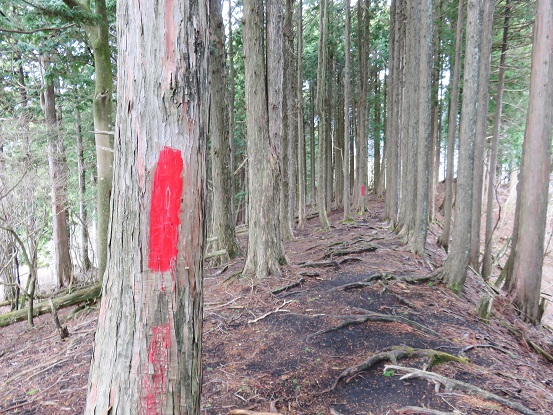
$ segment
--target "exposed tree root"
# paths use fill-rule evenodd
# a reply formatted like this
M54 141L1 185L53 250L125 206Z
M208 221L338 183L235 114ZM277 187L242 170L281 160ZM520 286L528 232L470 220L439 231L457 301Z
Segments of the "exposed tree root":
M311 261L299 264L302 268L308 267L315 268L332 267L337 268L341 268L341 265L349 262L358 261L363 261L363 259L355 257L346 257L339 260L333 260L313 262Z
M323 255L326 259L354 254L358 254L368 252L374 252L379 248L375 245L369 244L364 244L364 245L345 248L339 248L327 250L327 252Z
M289 290L296 287L301 285L306 280L302 277L299 277L301 278L297 281L284 286L278 288L270 292L274 295L276 295Z
M435 373L413 368L394 365L387 365L384 370L391 370L404 372L408 373L400 378L402 380L412 378L417 378L424 379L436 383L438 389L440 384L444 386L446 392L451 392L455 389L463 391L501 404L527 415L538 415L537 413L516 402L510 401L502 397L470 384L453 379L445 377Z
M456 415L455 413L451 412L444 412L427 408L417 407L411 406L407 406L396 410L397 415L398 414L412 414L417 415L415 414L424 415Z
M331 267L340 268L340 266L339 262L334 260L329 260L331 261L326 261L314 262L310 261L300 264L300 266L304 268L308 267L312 268L316 268Z
M432 366L449 361L453 361L461 363L467 363L468 359L459 357L443 352L431 349L417 349L405 346L401 346L377 353L373 355L360 365L354 366L347 369L342 372L335 381L331 388L324 392L332 391L344 378L352 378L362 372L366 371L377 364L383 361L389 361L396 365L398 359L418 357L427 357L429 360L428 365Z
M298 274L301 276L309 277L314 278L312 277L317 277L321 274L319 272L313 271L300 271Z
M423 333L440 338L443 338L440 334L421 324L401 316L391 315L366 311L365 314L359 315L348 315L344 316L336 315L327 315L327 317L346 320L344 322L333 328L320 330L307 336L307 341L317 336L342 329L354 325L363 324L370 321L396 322L407 325Z
M374 272L364 279L356 282L345 284L341 286L337 287L331 289L331 291L347 291L353 289L361 288L372 285L373 282L378 281L384 281L384 282L393 280L407 283L412 284L416 284L431 281L438 279L433 273L418 277L406 276L396 276L392 274L384 272Z

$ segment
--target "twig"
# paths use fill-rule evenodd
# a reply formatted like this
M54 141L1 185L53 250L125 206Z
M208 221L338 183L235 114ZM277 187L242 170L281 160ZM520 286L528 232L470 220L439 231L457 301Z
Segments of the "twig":
M289 310L281 310L282 308L292 302L292 300L288 300L290 301L284 301L282 305L278 307L274 310L266 313L252 320L248 320L248 324L252 324L257 322L269 316L270 315L280 312L289 312Z

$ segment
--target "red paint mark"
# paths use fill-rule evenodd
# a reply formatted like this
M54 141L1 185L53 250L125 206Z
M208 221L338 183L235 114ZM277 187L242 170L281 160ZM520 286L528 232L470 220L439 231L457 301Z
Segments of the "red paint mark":
M364 198L365 194L365 186L363 186L365 185L361 186L361 194Z
M170 323L158 326L152 328L152 337L148 352L148 360L149 364L148 373L143 376L142 381L142 385L144 393L143 398L143 414L148 415L159 415L163 413L166 406L165 399L167 391L167 385L170 349L171 343L171 334Z
M150 215L150 246L148 266L150 270L164 272L170 270L178 252L177 246L178 240L178 228L180 224L179 213L181 202L183 161L180 151L165 146L160 153L154 178Z

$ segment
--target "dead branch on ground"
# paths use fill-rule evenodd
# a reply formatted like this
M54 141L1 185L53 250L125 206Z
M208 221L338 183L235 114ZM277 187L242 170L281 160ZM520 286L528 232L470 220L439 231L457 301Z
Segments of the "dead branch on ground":
M418 407L412 406L407 406L396 410L397 414L412 414L417 415L415 414L424 415L456 415L456 413L452 412L444 412L427 408Z
M96 283L92 285L73 292L73 293L52 299L57 310L58 309L68 307L83 302L94 301L101 296L101 283ZM4 327L23 320L27 319L28 308L25 308L13 311L0 315L0 327ZM49 301L43 301L34 305L33 312L34 317L51 312Z
M391 370L404 372L408 373L400 378L402 380L413 378L419 378L436 383L436 384L439 389L439 385L443 385L446 392L451 392L455 389L459 390L499 403L526 415L538 415L537 413L516 402L511 401L480 388L474 385L446 377L435 373L413 368L394 365L387 365L384 370Z

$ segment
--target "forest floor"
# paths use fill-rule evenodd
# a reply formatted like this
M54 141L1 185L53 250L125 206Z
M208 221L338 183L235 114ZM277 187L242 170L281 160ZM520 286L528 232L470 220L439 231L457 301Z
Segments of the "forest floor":
M424 276L444 261L446 254L435 243L440 228L432 224L428 238L428 262L409 252L382 219L383 202L371 197L368 212L353 223L342 224L340 210L331 214L332 230L321 231L317 218L311 219L303 230L296 231L294 240L285 244L288 261L282 276L259 281L238 277L243 257L219 268L206 267L205 290L202 415L229 414L238 409L269 413L318 415L401 414L434 413L408 407L425 407L451 414L514 414L521 413L551 415L553 411L553 363L543 356L553 354L553 334L545 328L534 329L520 322L508 302L500 296L495 298L489 323L478 319L476 309L482 294L494 292L475 274L470 271L464 292L459 297L439 283L425 281L416 283L410 279ZM85 405L89 365L97 316L97 306L78 311L74 309L60 310L60 318L68 327L71 336L61 341L49 315L38 317L32 330L24 322L0 329L0 414L81 414ZM403 375L414 371L416 376L402 379ZM246 236L242 235L239 240L245 249Z

